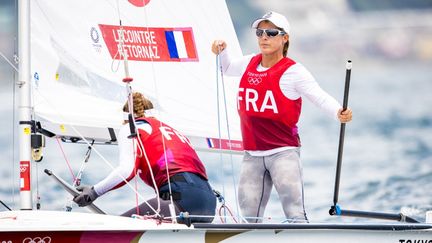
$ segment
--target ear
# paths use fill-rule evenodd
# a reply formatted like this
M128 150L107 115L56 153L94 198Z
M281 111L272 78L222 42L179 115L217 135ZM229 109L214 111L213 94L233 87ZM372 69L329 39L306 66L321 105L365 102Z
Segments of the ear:
M283 38L284 44L289 41L289 35L284 35Z

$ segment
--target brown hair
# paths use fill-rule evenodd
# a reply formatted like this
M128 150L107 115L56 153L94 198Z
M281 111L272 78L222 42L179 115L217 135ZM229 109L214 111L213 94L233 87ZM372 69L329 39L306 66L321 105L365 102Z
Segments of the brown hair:
M153 105L151 101L144 97L144 95L138 92L134 92L132 93L133 101L133 108L134 116L137 117L144 117L144 111L146 110L153 109ZM123 111L125 112L129 112L128 102L127 101L123 107Z
M283 56L286 57L287 57L287 54L289 46L289 40L284 44L283 51Z
M287 54L289 46L289 38L288 41L284 44L283 51L283 56L286 57L287 57ZM277 27L277 29L281 30L282 31L286 31L282 28Z

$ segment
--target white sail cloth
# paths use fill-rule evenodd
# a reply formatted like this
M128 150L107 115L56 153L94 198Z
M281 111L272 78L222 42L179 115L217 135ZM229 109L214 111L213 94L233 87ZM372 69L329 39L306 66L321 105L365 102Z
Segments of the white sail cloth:
M122 33L118 24L121 18L124 37L124 48L128 54L129 74L135 80L131 83L133 90L142 92L153 101L160 119L166 122L187 135L205 137L218 137L216 66L216 58L210 50L213 39L224 39L229 43L231 52L240 55L241 51L225 2L212 0L148 0L145 6L138 6L140 1L87 0L65 1L36 0L31 2L31 63L33 90L33 103L36 115L58 126L60 134L74 133L63 125L86 126L96 128L118 128L123 118L121 109L126 98L126 89L122 80L125 76L122 57L118 52ZM225 84L229 120L232 138L239 139L240 135L236 110L236 94L238 82L228 80ZM220 101L221 108L222 136L227 137L223 102ZM88 129L79 131L84 133L95 129Z

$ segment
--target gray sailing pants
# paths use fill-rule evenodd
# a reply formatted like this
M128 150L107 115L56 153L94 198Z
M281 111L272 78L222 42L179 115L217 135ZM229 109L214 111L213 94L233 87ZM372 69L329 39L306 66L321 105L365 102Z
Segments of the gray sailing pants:
M273 185L274 185L281 201L284 213L288 220L294 222L307 222L304 204L302 169L300 159L300 148L296 148L280 152L267 156L252 156L246 152L242 162L239 186L238 192L240 208L243 216L250 222L262 222L265 208L268 202Z

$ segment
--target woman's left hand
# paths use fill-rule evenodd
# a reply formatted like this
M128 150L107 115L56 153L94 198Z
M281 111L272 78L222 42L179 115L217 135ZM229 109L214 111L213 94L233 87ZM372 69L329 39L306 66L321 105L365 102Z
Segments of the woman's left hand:
M338 112L338 118L341 123L346 123L351 121L352 119L352 110L348 108L344 111L343 111L342 107Z

